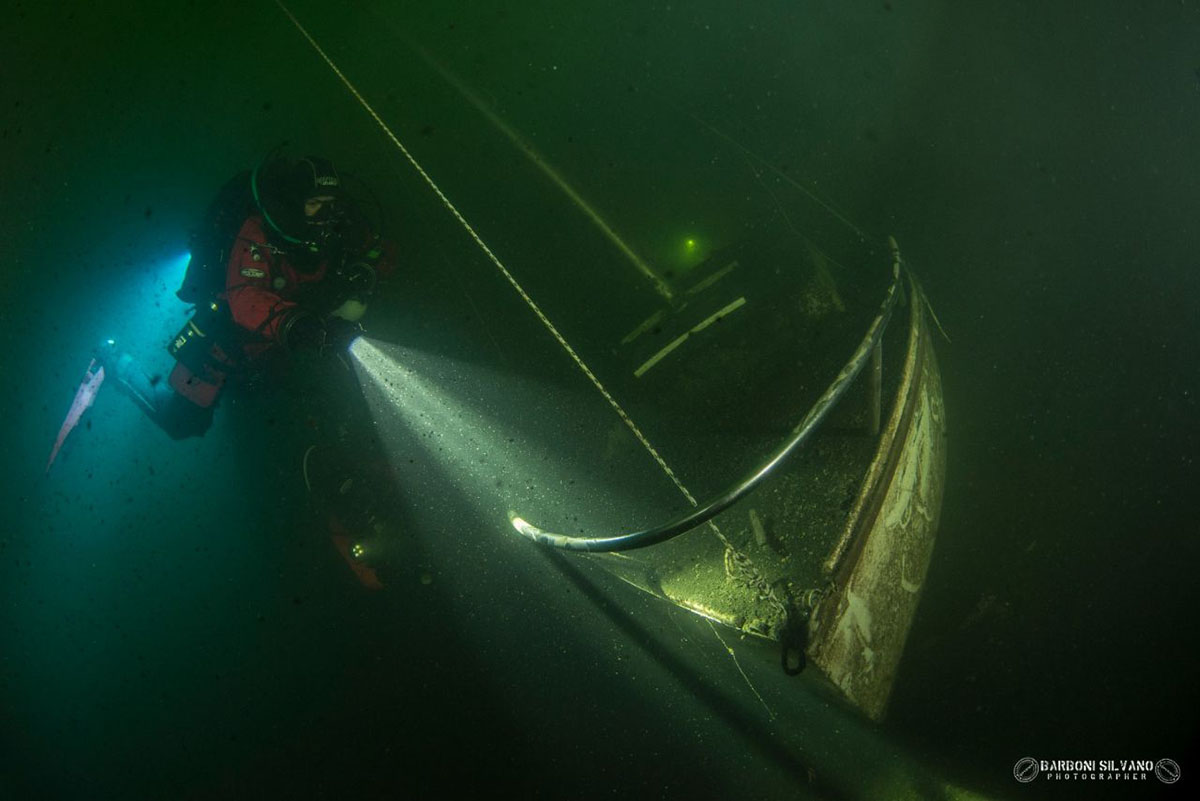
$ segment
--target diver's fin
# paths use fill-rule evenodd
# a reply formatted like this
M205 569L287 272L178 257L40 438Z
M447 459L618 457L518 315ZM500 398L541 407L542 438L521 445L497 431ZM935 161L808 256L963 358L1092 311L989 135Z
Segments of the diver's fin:
M92 358L86 370L83 379L78 387L73 401L63 422L49 457L45 470L48 475L49 470L67 437L79 422L84 412L94 403L95 397L105 378L105 371L103 365L97 366L97 360Z
M351 542L351 538L336 519L331 517L329 521L332 541L335 547L342 556L362 585L369 589L376 590L383 589L384 585L380 579L376 570L364 562L359 554L360 546Z

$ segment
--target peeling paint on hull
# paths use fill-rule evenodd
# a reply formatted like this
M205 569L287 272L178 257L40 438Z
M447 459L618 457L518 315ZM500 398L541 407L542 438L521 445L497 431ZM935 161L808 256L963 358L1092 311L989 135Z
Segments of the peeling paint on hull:
M945 418L940 375L925 317L919 286L914 284L911 327L904 373L894 410L842 537L825 564L834 589L822 602L813 617L809 657L852 703L873 719L882 720L931 557L941 507L946 455Z

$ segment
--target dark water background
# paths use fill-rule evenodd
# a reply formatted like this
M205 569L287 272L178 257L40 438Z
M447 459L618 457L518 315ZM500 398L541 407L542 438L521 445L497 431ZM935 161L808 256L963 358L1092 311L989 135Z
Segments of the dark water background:
M894 234L918 269L953 344L941 343L951 454L940 539L884 731L956 782L1017 798L1010 771L1016 759L1176 759L1188 777L1196 728L1197 394L1200 390L1200 197L1200 15L1191 3L995 4L855 3L673 4L436 4L401 12L382 4L296 5L298 15L498 251L527 266L524 278L582 348L604 341L581 312L598 296L632 324L655 306L636 277L605 272L605 245L543 191L511 201L506 190L530 182L527 164L413 54L407 38L424 45L576 177L658 263L669 263L678 221L725 242L776 216L776 203L696 119L711 123L838 205L865 231ZM113 334L151 363L182 318L170 270L194 216L220 181L284 137L310 144L371 178L414 265L406 279L420 308L399 304L399 324L429 346L488 354L525 377L565 383L567 370L522 357L538 327L272 2L239 9L13 2L0 29L0 317L4 480L0 486L0 790L15 798L235 797L251 786L262 797L342 796L338 789L518 786L553 796L587 794L562 782L575 774L596 782L619 747L580 750L578 765L506 752L553 728L528 729L504 688L490 686L479 641L426 615L424 589L402 590L383 603L360 592L308 525L292 486L302 443L278 442L270 400L227 405L203 442L168 443L113 393L101 397L47 481L39 470L90 346ZM697 753L678 748L611 781L627 793L682 795ZM619 697L588 700L564 714L560 735L638 715ZM1041 789L1044 796L1086 794L1079 785ZM1121 789L1134 799L1164 789L1156 784ZM706 755L728 779L738 761ZM452 593L454 578L440 576L430 591Z

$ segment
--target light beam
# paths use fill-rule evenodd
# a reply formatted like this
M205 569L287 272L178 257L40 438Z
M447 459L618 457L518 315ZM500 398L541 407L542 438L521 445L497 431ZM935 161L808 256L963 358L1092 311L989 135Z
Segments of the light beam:
M430 466L437 468L437 483L451 486L490 524L501 528L514 508L528 509L573 533L608 527L618 520L626 521L637 504L596 477L599 470L613 470L614 455L605 455L604 441L613 435L588 422L591 415L575 413L578 401L519 378L360 337L351 349L378 431L401 482L411 489L429 482ZM579 509L588 509L588 520L579 519ZM633 442L628 451L640 457Z

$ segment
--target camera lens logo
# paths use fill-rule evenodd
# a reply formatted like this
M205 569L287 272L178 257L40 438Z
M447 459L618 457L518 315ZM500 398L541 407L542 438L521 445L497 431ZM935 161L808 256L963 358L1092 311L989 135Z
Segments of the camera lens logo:
M1157 778L1164 783L1168 784L1172 784L1178 781L1180 777L1180 767L1174 760L1167 758L1158 760L1155 764L1154 771Z
M1014 777L1018 782L1027 783L1032 781L1037 777L1039 770L1039 765L1037 760L1033 758L1027 757L1017 761L1014 767L1013 772Z

